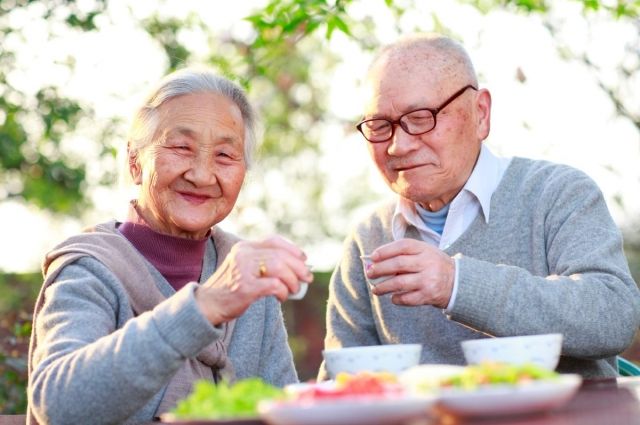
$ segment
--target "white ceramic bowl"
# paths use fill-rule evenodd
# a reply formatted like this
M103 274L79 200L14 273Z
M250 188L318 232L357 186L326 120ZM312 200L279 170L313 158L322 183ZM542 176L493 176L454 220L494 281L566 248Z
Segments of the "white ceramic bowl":
M551 370L556 368L560 357L562 345L562 334L543 334L538 335L492 338L485 338L465 341L461 343L464 355L468 364L477 364L485 361L502 362L516 364L532 363Z
M343 372L354 374L362 371L398 373L408 368L419 364L422 346L419 344L392 344L384 345L351 347L336 349L328 349L323 351L323 355L326 368L331 378L335 378L338 373Z

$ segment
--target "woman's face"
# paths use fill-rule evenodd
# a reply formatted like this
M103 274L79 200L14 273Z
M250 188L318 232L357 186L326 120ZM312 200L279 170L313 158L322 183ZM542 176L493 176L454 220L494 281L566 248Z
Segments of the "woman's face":
M138 211L149 225L158 232L186 238L202 239L210 228L228 215L235 204L246 173L246 164L244 156L244 125L241 113L236 104L223 96L211 93L197 93L176 97L166 102L159 109L159 122L152 144L142 149L135 161L130 161L130 172L135 183L141 186L138 201Z

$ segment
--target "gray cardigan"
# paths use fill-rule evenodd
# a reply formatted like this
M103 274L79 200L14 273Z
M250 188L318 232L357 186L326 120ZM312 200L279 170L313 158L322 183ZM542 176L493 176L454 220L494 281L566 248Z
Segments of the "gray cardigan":
M41 423L58 424L81 423L104 424L131 424L149 422L154 418L169 380L188 358L193 358L207 346L223 336L221 330L211 325L200 312L193 297L197 284L189 284L176 293L170 285L154 267L145 260L148 269L155 278L157 288L168 298L149 311L135 317L126 290L113 272L95 258L85 256L64 267L41 296L45 299L33 325L39 343L33 354L33 368L30 378L29 398L30 408ZM258 299L236 322L228 349L228 355L234 367L236 379L258 376L277 386L298 382L279 304L274 297ZM216 268L216 249L210 241L206 247L202 281ZM232 237L218 232L215 237Z
M372 296L364 277L359 256L392 241L390 223L395 203L386 204L360 223L346 239L342 258L331 278L327 315L326 348L397 343L423 343L421 363L465 364L460 341L487 336L508 336L558 332L565 336L558 371L575 372L588 377L616 376L615 356L630 345L640 323L640 292L632 278L623 252L621 236L609 213L601 192L587 175L571 167L514 157L492 197L489 222L480 214L467 230L446 251L449 255L462 254L458 262L458 288L457 297L448 317L438 308L430 306L407 307L392 305L389 296ZM318 377L327 377L323 366Z

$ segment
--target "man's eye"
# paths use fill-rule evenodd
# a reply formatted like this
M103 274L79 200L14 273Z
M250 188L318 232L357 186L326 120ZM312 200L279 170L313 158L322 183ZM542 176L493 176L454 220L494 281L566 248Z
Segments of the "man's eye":
M390 125L388 121L384 120L372 120L366 122L366 126L369 131L374 132L386 131Z
M413 123L421 123L429 121L431 121L433 117L432 116L429 112L425 111L417 111L410 114L406 115L405 115L404 119L408 122Z

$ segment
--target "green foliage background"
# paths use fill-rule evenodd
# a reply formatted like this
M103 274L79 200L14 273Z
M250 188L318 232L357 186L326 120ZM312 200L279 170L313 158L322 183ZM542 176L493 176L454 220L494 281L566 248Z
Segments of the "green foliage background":
M328 80L316 76L330 74L341 59L327 48L327 42L338 34L356 43L364 50L371 50L381 43L375 37L373 17L365 14L356 18L348 12L351 5L365 0L272 0L245 17L252 27L252 37L243 37L229 33L215 33L195 14L182 19L155 14L139 22L139 26L162 48L166 57L166 72L197 62L208 64L246 87L252 99L258 99L265 129L260 155L260 167L266 170L278 170L292 195L286 199L271 199L266 182L255 194L250 206L238 205L242 216L244 208L260 209L273 222L274 232L291 235L301 244L311 243L319 238L343 239L340 228L332 223L336 216L366 202L371 195L356 179L345 182L345 187L354 187L330 211L323 205L325 170L312 165L320 149L320 130L328 121L335 120L327 106ZM62 27L80 37L100 29L101 23L109 19L109 2L101 0L79 2L72 0L0 0L0 166L0 201L18 200L58 215L80 217L92 207L88 191L95 186L113 186L116 180L115 167L105 166L97 176L88 169L102 163L113 165L124 130L119 118L95 120L93 106L61 94L60 87L44 85L33 95L23 92L12 82L11 75L16 65L16 51L10 50L24 35L25 28L16 24L11 16L24 10L46 23L52 40ZM0 274L0 413L24 413L26 399L24 394L27 340L30 329L30 313L40 282L39 274ZM303 303L285 304L285 314L301 378L312 378L317 368L324 329L324 309L328 276L326 272L316 274L316 283ZM567 60L577 61L590 68L620 116L628 120L640 131L639 113L624 96L624 90L616 81L632 80L640 75L640 60L619 65L618 80L610 81L599 77L597 66L588 57L558 44ZM516 14L529 14L540 17L552 36L558 32L558 24L548 16L553 2L541 0L460 0L483 12L500 9ZM585 16L596 14L612 20L637 20L640 15L640 1L563 0L570 3L579 3ZM627 254L637 282L640 277L640 235L638 223L629 223L625 229ZM88 130L99 148L96 157L88 159L66 148L65 141ZM205 34L210 50L206 57L195 58L181 37L187 30ZM385 0L386 10L398 21L406 13L411 13L413 1ZM447 27L435 16L426 26L447 33ZM70 57L58 65L72 71L76 60ZM640 353L631 350L629 356L640 360ZM288 201L295 198L299 207L292 207Z

